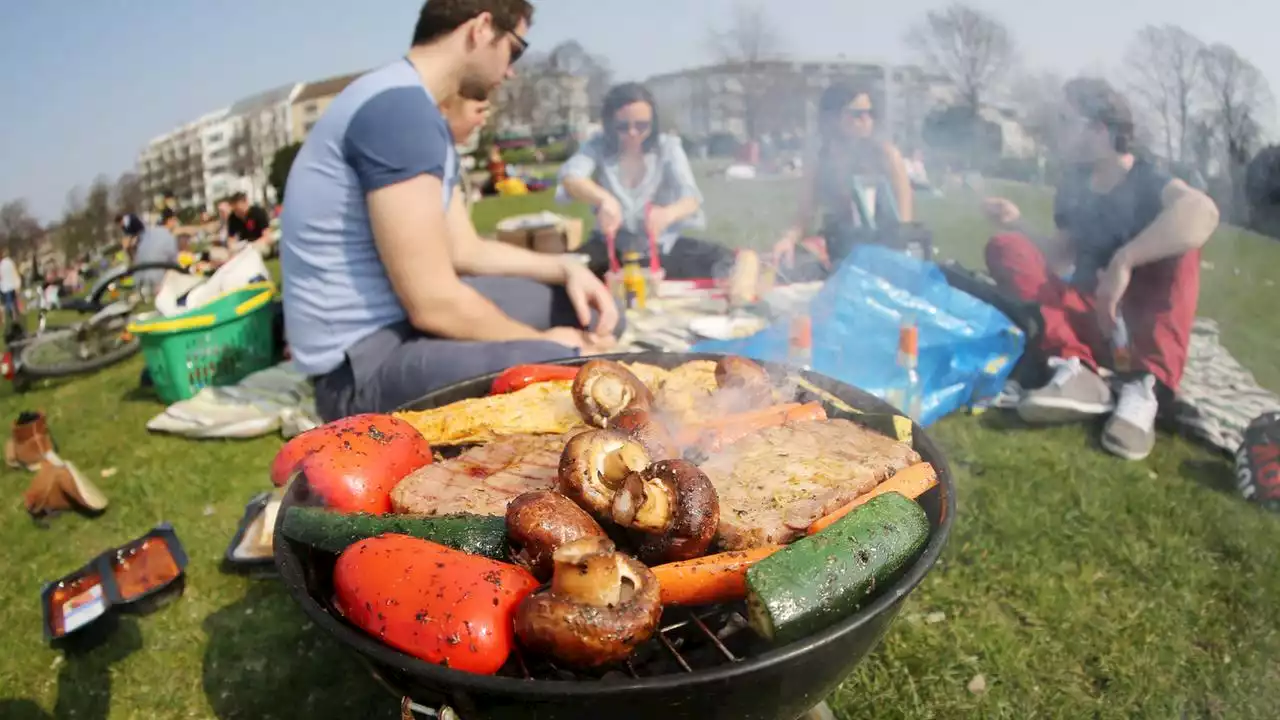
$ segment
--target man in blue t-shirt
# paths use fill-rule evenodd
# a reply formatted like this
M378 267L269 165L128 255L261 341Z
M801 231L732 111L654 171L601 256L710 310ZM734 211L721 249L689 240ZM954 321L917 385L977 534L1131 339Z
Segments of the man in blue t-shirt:
M1177 390L1184 368L1198 299L1200 251L1218 226L1219 214L1213 200L1134 153L1134 121L1126 100L1103 80L1080 78L1065 85L1063 155L1080 163L1064 173L1055 203L1056 235L1036 242L1019 223L1019 208L1004 198L989 198L984 206L989 217L1004 230L986 246L987 265L1000 287L1022 300L1039 304L1045 325L1038 350L1046 354L1054 376L1046 386L1025 394L1017 410L1027 422L1062 422L1112 414L1100 439L1104 449L1129 460L1146 458L1154 447L1158 394L1167 397ZM1099 374L1102 367L1117 371L1121 386L1117 402L1110 384Z
M434 389L464 378L521 363L542 361L609 348L619 326L617 305L605 287L584 266L477 237L458 185L455 145L437 102L457 96L482 100L504 80L525 48L532 7L527 0L427 0L421 11L407 56L356 80L337 97L311 131L290 172L281 232L285 328L296 365L313 379L318 411L326 421L356 413L389 411Z

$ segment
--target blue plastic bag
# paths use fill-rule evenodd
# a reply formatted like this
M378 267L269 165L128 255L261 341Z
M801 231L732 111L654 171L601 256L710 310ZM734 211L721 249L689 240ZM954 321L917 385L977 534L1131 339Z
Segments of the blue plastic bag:
M1025 335L1003 313L975 297L951 287L938 266L880 246L857 246L809 305L813 341L811 369L860 388L883 399L906 378L897 358L899 331L905 321L914 321L918 328L919 348L918 370L922 395L920 424L926 426L960 408L984 403L999 393L1025 347ZM752 337L726 341L706 341L693 346L693 351L737 354L761 360L786 363L788 359L790 319L782 319Z

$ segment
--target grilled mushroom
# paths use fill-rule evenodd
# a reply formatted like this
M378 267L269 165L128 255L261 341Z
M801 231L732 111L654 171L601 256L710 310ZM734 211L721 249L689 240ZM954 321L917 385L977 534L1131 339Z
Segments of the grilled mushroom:
M728 403L727 410L736 412L767 404L772 401L774 390L772 382L766 370L760 365L750 360L737 356L725 356L718 361L715 370L715 377L718 387L725 392L722 396Z
M657 627L662 612L658 583L651 571L635 559L616 552L613 543L604 538L587 538L561 546L554 554L554 573L550 587L525 598L517 609L514 629L522 644L530 651L550 657L568 666L585 669L597 667L626 659L636 647L649 639Z
M650 464L651 458L640 443L618 432L605 430L589 430L572 437L563 450L559 466L558 490L583 509L602 517L609 517L614 497L629 473L643 469Z
M615 522L647 536L639 548L638 556L649 565L691 559L704 554L716 535L719 521L719 500L713 484L693 463L683 460L661 460L639 472L631 473L614 498L612 516Z
M594 360L586 363L579 369L572 387L572 394L576 407L587 422L599 428L607 427L609 420L626 410L634 408L647 409L652 407L653 397L647 386L625 367L616 362L604 360Z
M552 491L535 491L520 495L509 503L506 513L507 535L513 546L512 560L530 570L540 580L545 581L552 576L552 556L556 549L570 542L591 537L605 537L604 531L590 515L565 496Z
M648 409L633 408L624 411L609 421L609 429L623 433L640 443L652 458L662 459L680 457L680 451L674 439L666 427L654 417Z

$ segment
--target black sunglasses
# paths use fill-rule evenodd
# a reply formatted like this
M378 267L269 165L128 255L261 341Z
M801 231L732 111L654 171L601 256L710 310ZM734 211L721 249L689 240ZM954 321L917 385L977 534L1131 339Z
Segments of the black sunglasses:
M511 47L510 64L514 65L526 53L529 48L529 42L523 37L512 31L508 31L508 34L515 40L515 44Z
M619 134L628 134L633 130L639 134L643 134L649 132L652 126L652 121L616 121L614 125L615 132Z
M873 110L869 109L864 109L846 108L841 111L843 115L851 119L856 119L869 118L873 117Z

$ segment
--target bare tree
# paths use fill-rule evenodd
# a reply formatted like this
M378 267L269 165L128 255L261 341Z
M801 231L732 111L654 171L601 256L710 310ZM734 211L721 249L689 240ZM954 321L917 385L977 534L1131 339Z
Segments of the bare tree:
M612 83L613 73L606 58L588 52L579 42L570 40L554 47L545 61L547 68L550 72L586 79L586 99L590 110L598 108Z
M145 203L145 196L142 190L140 178L135 173L126 171L119 176L112 192L112 203L116 213L140 213Z
M1189 136L1197 95L1203 79L1202 66L1204 43L1183 28L1173 25L1148 25L1137 32L1126 53L1126 83L1132 95L1140 101L1141 107L1151 117L1165 147L1166 157L1171 161L1186 162Z
M767 71L769 63L780 59L784 56L782 39L763 7L742 0L736 5L730 24L724 28L713 28L710 33L710 43L713 52L720 62L734 66L741 85L742 115L746 133L749 139L754 139L761 130L761 120L769 95L773 94Z
M976 110L984 99L1004 78L1014 64L1016 53L1015 43L1009 30L1000 20L978 9L962 3L955 3L940 10L926 12L925 18L910 29L907 35L907 44L918 53L929 69L950 79L959 92L963 103Z
M0 244L8 249L13 255L16 263L34 250L34 246L41 232L40 224L32 215L25 200L17 198L0 206Z
M111 183L105 175L98 175L91 184L85 199L84 218L86 225L85 234L87 243L86 247L78 248L79 252L104 247L112 238L113 213L111 200L112 188Z
M1225 150L1225 165L1231 186L1232 218L1239 220L1247 204L1243 201L1244 185L1244 169L1260 141L1261 126L1270 121L1273 114L1275 102L1267 79L1259 69L1226 44L1216 44L1205 49L1201 57L1209 115L1221 147Z
M1042 153L1048 155L1054 152L1061 120L1064 79L1052 70L1020 74L1011 83L1009 97L1021 116L1023 127L1036 143Z

